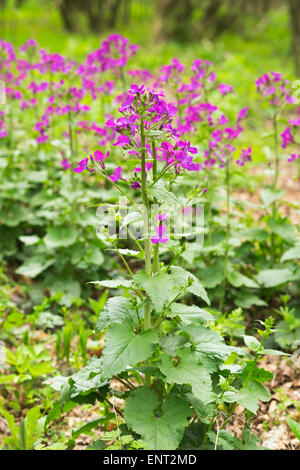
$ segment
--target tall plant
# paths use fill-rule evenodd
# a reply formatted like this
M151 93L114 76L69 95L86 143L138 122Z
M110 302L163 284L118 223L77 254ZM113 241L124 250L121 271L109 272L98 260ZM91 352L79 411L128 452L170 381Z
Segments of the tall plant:
M270 379L272 374L257 367L257 361L261 356L272 351L264 349L262 341L272 333L272 320L266 320L265 330L257 330L263 338L261 342L250 336L244 336L245 343L254 355L239 347L228 346L223 339L214 329L214 313L204 308L210 301L203 286L193 274L171 262L165 264L163 256L170 246L180 245L181 237L175 229L176 225L171 216L171 209L176 203L176 214L185 213L191 202L199 203L203 191L196 187L185 197L176 196L176 181L190 171L198 170L198 163L194 161L196 150L189 142L180 140L171 123L178 109L164 101L162 94L133 84L119 110L123 117L108 122L119 134L114 146L123 148L126 159L126 169L119 165L111 173L108 162L109 154L96 151L89 157L81 160L75 170L79 172L88 171L109 181L131 204L129 214L124 215L124 206L111 206L107 209L112 213L123 236L105 227L102 234L118 253L128 273L128 278L95 282L102 287L124 290L124 294L109 298L97 321L96 330L106 332L102 356L92 358L82 370L65 381L61 401L62 406L69 400L98 400L109 403L116 412L119 434L139 435L142 441L139 446L149 449L208 448L256 448L257 438L246 429L241 440L226 431L225 427L238 404L242 405L248 418L256 413L259 400L269 400L269 390L261 383ZM123 248L125 227L137 249ZM114 393L125 400L125 411L116 407L113 401ZM140 223L143 229L142 237L138 237L135 225ZM134 269L130 257L142 264L141 269ZM121 392L115 389L116 380L121 385ZM193 232L193 223L188 229ZM121 427L120 420L126 421ZM156 228L152 228L155 219ZM134 168L133 176L129 173Z

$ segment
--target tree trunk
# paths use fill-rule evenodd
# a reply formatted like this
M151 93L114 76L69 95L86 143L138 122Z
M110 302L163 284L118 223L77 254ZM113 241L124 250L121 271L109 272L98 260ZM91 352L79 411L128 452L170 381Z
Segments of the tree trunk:
M292 34L292 53L294 57L295 72L297 76L300 76L300 6L298 0L289 0L289 6L290 18Z

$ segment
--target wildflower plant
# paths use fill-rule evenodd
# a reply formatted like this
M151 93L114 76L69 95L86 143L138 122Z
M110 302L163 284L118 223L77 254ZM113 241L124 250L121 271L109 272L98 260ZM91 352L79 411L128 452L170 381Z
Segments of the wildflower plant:
M121 149L122 164L113 168L109 163L111 154L97 150L79 162L74 172L89 172L93 177L102 177L126 198L133 210L123 214L124 206L108 205L107 210L115 219L119 227L127 227L131 237L126 241L135 244L135 250L124 246L124 240L117 231L110 232L104 220L100 236L118 253L127 273L126 277L93 282L101 288L123 290L123 295L111 296L97 320L96 331L106 333L102 355L91 359L83 369L64 381L61 405L81 398L111 402L110 396L116 393L125 400L125 411L117 410L119 418L125 421L124 435L132 432L134 436L139 435L145 449L167 449L190 448L189 436L195 436L199 449L220 448L256 448L256 439L252 440L250 430L241 441L223 429L239 403L244 407L248 417L256 413L259 400L269 400L269 391L261 384L272 375L256 366L257 358L266 353L262 343L249 336L244 336L246 345L256 353L254 357L241 347L228 346L221 335L214 328L216 320L205 289L194 274L175 264L173 257L168 264L160 254L177 244L179 249L185 236L170 227L170 203L180 207L183 214L191 212L192 205L200 201L207 188L196 187L184 198L176 193L176 182L192 172L198 172L197 149L179 136L172 122L177 118L177 108L165 101L162 93L133 84L119 110L122 117L107 122L106 126L113 127L118 136L113 146ZM141 221L142 230L138 237L128 228L130 222ZM222 438L220 444L214 429L221 424ZM113 381L118 381L122 386L121 391L116 391ZM135 259L140 269L134 268L131 259ZM270 334L268 323L264 338Z

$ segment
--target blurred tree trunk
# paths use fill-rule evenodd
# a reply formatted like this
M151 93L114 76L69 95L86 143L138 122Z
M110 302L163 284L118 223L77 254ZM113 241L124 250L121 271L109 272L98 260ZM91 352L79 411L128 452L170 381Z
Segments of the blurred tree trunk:
M195 4L194 0L156 0L156 8L159 24L159 34L166 39L171 38L179 40L186 40L191 38L192 32L192 17Z
M77 1L71 0L61 0L59 4L59 8L63 23L65 29L70 32L74 32L76 29L76 25L74 15L74 9L76 13L77 7Z
M295 69L296 76L300 76L300 9L299 0L288 0L289 6L290 16L292 35L292 52L294 57Z
M87 13L89 25L91 30L96 33L98 33L102 31L105 22L106 2L105 0L85 0L85 5L82 10Z
M111 2L110 14L108 22L108 26L110 29L114 28L117 22L118 15L120 7L122 3L122 1L120 0L115 0Z
M80 13L86 16L89 27L94 33L99 33L107 29L114 28L116 24L120 7L121 7L123 2L120 0L85 0L84 2L81 0L60 0L59 6L64 25L65 28L69 31L74 31L78 29L77 24L78 22L76 17L80 11Z
M210 0L208 5L204 11L203 19L203 23L210 31L213 36L218 36L223 32L227 30L235 29L239 19L245 6L242 5L242 11L241 8L241 3L234 0L230 0L226 1L222 0ZM249 5L246 3L246 7Z
M123 5L122 20L122 21L125 25L126 23L128 24L131 18L131 0L124 0L122 1Z

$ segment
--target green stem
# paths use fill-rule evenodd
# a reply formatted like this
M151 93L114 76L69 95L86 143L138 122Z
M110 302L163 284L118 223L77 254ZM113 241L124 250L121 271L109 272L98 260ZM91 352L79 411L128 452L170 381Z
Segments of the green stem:
M279 163L278 140L278 132L277 117L277 113L276 113L273 118L274 139L274 143L275 165L275 173L273 183L273 190L276 191L277 187L279 172ZM272 231L271 236L271 256L272 264L276 263L275 262L275 253L276 249L275 242L275 235ZM272 220L273 224L276 222L277 212L276 200L272 204Z
M145 150L145 145L144 122L142 117L141 119L140 129L141 145L141 189L142 199L144 207L144 234L145 256L145 269L148 276L151 276L152 269L151 262L151 244L149 230L150 232L149 209L149 205L146 188L146 169L145 165L146 161ZM144 310L144 331L145 331L151 328L151 303L149 298L148 301L145 305ZM151 376L147 374L145 376L145 385L149 387L151 386ZM150 365L150 361L145 361L145 365Z
M155 180L157 173L157 160L156 151L155 140L153 137L152 142L152 150L153 168L152 166L153 181ZM156 244L154 250L153 269L153 273L154 273L158 272L160 268L159 263L159 244ZM157 200L158 199L154 198L154 204L157 204Z
M230 164L229 157L226 157L226 163L225 170L226 172L225 176L226 180L225 182L226 186L226 240L225 244L224 267L224 292L220 304L220 309L224 308L223 307L226 296L227 281L228 269L229 247L230 229L230 188Z

